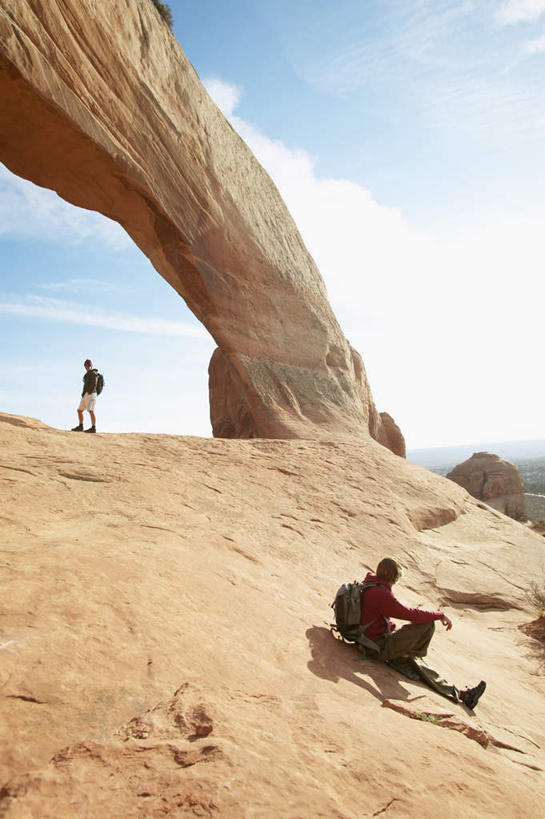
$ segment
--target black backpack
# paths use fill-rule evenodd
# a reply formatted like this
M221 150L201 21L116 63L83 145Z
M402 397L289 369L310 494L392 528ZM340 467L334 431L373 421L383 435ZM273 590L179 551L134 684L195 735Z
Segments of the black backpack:
M355 643L360 650L368 649L372 652L380 652L379 646L365 635L365 631L374 620L364 625L360 625L361 613L361 598L364 590L381 584L377 582L369 582L365 583L354 581L350 583L345 583L339 588L331 605L334 611L335 623L330 624L330 629L332 633L343 641Z
M105 383L104 376L100 373L97 372L96 383L96 387L95 391L97 395L100 395L105 385Z

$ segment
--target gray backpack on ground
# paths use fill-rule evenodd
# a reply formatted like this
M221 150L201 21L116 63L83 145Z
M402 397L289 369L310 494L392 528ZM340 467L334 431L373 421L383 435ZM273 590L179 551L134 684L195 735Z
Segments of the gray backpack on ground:
M337 637L343 641L355 643L360 651L369 650L371 654L380 652L379 646L365 635L365 631L374 620L364 625L360 625L361 615L361 598L364 590L381 584L374 582L362 583L357 581L346 583L339 588L331 605L335 616L335 623L330 624L330 631Z

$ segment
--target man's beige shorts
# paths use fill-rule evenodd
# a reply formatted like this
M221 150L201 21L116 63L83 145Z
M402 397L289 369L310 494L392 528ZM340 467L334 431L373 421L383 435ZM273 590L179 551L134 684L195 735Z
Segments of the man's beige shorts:
M97 397L97 393L87 394L86 392L81 399L78 409L78 411L94 411Z

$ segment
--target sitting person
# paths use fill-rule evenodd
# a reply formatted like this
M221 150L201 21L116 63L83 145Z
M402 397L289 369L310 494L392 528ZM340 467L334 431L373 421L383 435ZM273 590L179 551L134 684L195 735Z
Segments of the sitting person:
M462 701L468 708L473 709L484 692L487 684L482 680L477 686L461 691L441 678L436 672L415 660L416 657L425 657L435 629L435 621L440 621L448 632L452 627L452 622L448 616L441 611L429 611L404 606L392 593L392 587L401 576L401 569L398 563L391 558L384 558L379 562L375 575L369 572L363 582L376 584L362 591L361 617L360 624L365 627L365 635L376 643L379 649L378 659L402 670L404 663L418 672L418 677L439 693L455 702ZM409 621L410 625L405 625L398 629L391 621L391 617L402 620Z

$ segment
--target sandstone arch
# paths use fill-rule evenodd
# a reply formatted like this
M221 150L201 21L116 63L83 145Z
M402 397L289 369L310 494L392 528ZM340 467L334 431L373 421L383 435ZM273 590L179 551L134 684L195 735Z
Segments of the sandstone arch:
M274 184L207 95L194 69L149 0L118 0L114 3L78 0L13 0L0 13L0 160L16 174L55 191L70 203L98 211L119 222L214 337L218 346L210 367L211 418L214 434L232 437L331 437L371 435L401 455L405 451L391 423L384 423L374 406L361 359L345 339L329 305L324 284Z

